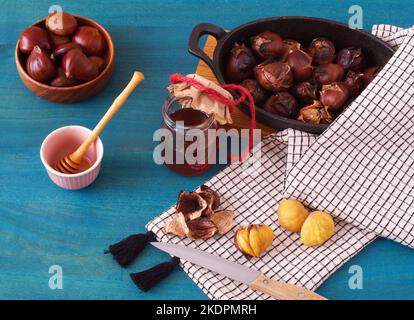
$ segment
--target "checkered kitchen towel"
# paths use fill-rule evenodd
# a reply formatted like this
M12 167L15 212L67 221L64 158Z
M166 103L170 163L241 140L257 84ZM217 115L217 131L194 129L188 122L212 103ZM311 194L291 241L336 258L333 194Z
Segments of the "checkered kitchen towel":
M316 289L325 279L368 244L376 238L376 234L337 218L336 223L335 235L322 246L315 248L304 247L301 243L299 235L285 231L276 223L276 204L285 197L284 188L287 176L290 180L296 170L295 166L315 140L317 136L290 129L271 135L262 141L262 166L258 176L246 176L243 165L239 163L229 166L210 180L206 184L219 192L222 198L222 207L236 211L235 228L225 235L216 236L205 241L193 241L163 234L162 227L175 213L175 205L147 225L147 229L154 231L159 241L188 245L259 270L269 277L300 285L312 290ZM254 291L239 283L183 260L182 266L185 271L210 298L227 300L232 299L272 299L268 296ZM270 225L275 232L276 238L271 249L261 258L246 259L235 247L233 243L234 232L238 227L250 223L264 223ZM396 46L411 32L386 25L373 27L373 33ZM404 44L396 55L401 57L401 51L405 48ZM372 91L376 86L371 85L366 91ZM364 92L365 97L369 94Z

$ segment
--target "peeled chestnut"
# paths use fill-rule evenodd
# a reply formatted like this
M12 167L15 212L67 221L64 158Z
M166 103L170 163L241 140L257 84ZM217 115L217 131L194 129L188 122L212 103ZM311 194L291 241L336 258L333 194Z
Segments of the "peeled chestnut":
M106 64L104 59L100 57L96 56L92 56L88 58L90 59L89 60L97 66L100 73L106 66Z
M273 57L281 57L285 51L283 41L281 37L277 34L270 31L266 31L251 39L251 44L254 51L261 57L265 59Z
M46 28L56 35L65 36L72 35L70 34L74 33L78 25L76 18L72 15L68 13L60 11L56 11L56 12L49 14L46 20L45 25L46 23Z
M104 38L101 34L98 29L88 26L80 26L71 40L79 45L80 45L84 53L89 56L99 56L103 54L106 46L106 43Z
M335 64L327 64L316 67L314 71L313 78L316 84L320 87L330 84L334 82L338 82L342 80L344 76L344 70L342 66Z
M235 43L231 51L226 71L226 77L229 82L235 83L239 83L244 80L251 77L253 74L253 69L256 63L256 60L252 51L243 44Z
M80 46L77 44L73 42L69 42L55 47L52 54L53 60L55 60L59 59L69 51L73 49L80 50L82 50Z
M265 90L261 87L257 80L253 79L246 79L240 84L244 87L249 91L253 98L255 103L255 105L260 106L264 103L267 98L267 94Z
M382 69L382 67L371 67L373 68L366 69L363 74L362 80L364 88L365 87L367 87L374 79L380 72Z
M26 65L26 70L30 77L35 80L41 82L45 82L49 80L54 76L56 69L49 57L39 46L35 46L32 51L27 60Z
M355 71L348 71L348 72L343 82L348 88L350 96L354 98L360 94L363 88L363 74L354 72Z
M329 85L323 86L322 90L320 94L321 95L320 99L321 103L331 111L338 112L342 110L348 99L350 95L348 88L344 83L333 83Z
M366 65L366 61L365 56L361 48L349 47L342 49L338 54L336 59L336 63L342 66L345 70L349 69L353 71L358 72L362 71L365 67Z
M333 122L333 117L332 115L326 107L322 105L323 104L319 101L315 100L312 104L304 107L299 111L299 115L297 119L297 120L313 124L329 124Z
M63 36L57 35L49 31L48 33L52 46L52 47L56 47L63 44L70 42L72 40L67 36Z
M308 49L308 53L313 59L313 63L316 65L323 65L328 64L333 62L335 57L335 47L333 43L329 40L325 38L317 38L312 41Z
M299 111L299 106L296 100L290 93L286 92L278 92L270 97L265 103L263 108L270 113L279 115L280 116L288 118L295 119Z
M292 87L291 91L294 96L302 103L305 104L309 104L318 99L317 87L313 84L309 82L299 82L301 83L297 83Z
M62 68L67 78L75 78L82 81L88 81L93 79L98 76L99 72L97 65L89 60L89 58L81 51L76 49L72 49L63 56L61 63Z
M302 81L306 80L310 78L313 72L312 62L312 58L308 54L301 50L294 50L289 54L287 58L287 62L291 68L293 72L294 76L297 81Z
M254 73L257 80L263 88L269 91L284 91L289 89L293 85L294 81L294 76L291 67L286 63L281 62L277 61L268 60L258 65L254 69Z
M37 46L42 49L47 50L51 49L51 45L49 37L47 31L39 27L35 26L31 26L23 31L20 37L19 46L20 51L26 54L30 54L35 46Z
M68 87L73 86L77 84L77 80L74 78L67 78L62 68L58 68L56 74L56 76L51 80L50 84L51 86L60 87Z

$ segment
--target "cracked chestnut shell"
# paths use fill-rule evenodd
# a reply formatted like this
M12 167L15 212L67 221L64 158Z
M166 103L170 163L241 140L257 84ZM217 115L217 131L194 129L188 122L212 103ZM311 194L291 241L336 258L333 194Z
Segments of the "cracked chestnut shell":
M261 57L265 59L273 57L280 57L284 54L285 50L282 38L277 34L270 31L266 31L252 38L251 39L251 45L253 50Z
M333 116L327 108L327 107L323 106L321 102L316 100L312 104L304 107L300 110L297 120L313 124L329 124L333 122Z
M382 69L382 67L372 67L367 69L366 69L363 74L362 80L364 88L365 87L367 87L375 78L380 72Z
M342 80L344 76L344 71L343 67L337 64L327 64L316 67L313 74L313 79L316 84L320 87L330 84L334 82L338 82Z
M312 62L312 58L308 54L301 50L294 50L289 54L287 58L287 62L291 68L293 72L294 76L297 81L302 81L306 80L312 76L313 71Z
M263 108L270 113L279 115L280 116L288 118L295 119L299 111L299 106L296 100L290 93L286 92L278 92L270 97L266 102Z
M343 49L337 54L336 63L340 65L345 69L343 70L351 70L356 72L360 72L364 69L366 65L366 61L365 56L361 48L349 47Z
M294 83L294 76L291 67L286 63L278 61L269 60L257 65L254 69L254 73L257 80L263 88L269 91L284 91L289 89Z
M239 83L253 75L253 69L256 64L256 60L252 51L243 44L235 43L231 50L229 58L226 69L226 77L229 82L234 83Z
M295 96L297 100L304 104L309 104L318 99L318 93L317 86L307 81L308 82L304 82L296 83L291 90L291 93Z
M220 197L218 193L207 186L206 185L202 185L200 189L202 191L198 194L206 201L207 205L206 207L202 212L202 216L211 216L214 212L220 205Z
M329 40L325 38L315 38L311 43L308 49L308 54L312 57L314 65L323 65L328 64L333 62L335 57L335 47L333 43Z
M255 105L260 106L265 102L268 96L267 92L263 89L257 80L253 79L246 79L240 84L244 87L249 91L253 98L255 103Z
M179 194L176 207L176 211L183 214L186 220L192 220L201 217L202 213L207 207L207 203L198 193L194 192L187 192L181 191Z
M348 88L344 83L333 83L329 85L323 86L322 90L320 94L320 100L323 105L329 109L327 110L333 111L337 113L341 111L346 103L350 95Z
M189 230L188 237L188 238L192 240L196 240L207 239L212 237L218 232L218 228L217 227L210 219L210 218L201 217L188 221L187 224Z
M354 72L355 71L348 71L348 72L343 82L348 88L350 96L353 98L357 97L362 91L363 89L363 74Z

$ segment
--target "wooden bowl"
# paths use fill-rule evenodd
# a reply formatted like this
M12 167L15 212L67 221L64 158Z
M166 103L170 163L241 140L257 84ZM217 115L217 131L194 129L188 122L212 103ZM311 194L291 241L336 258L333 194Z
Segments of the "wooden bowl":
M347 25L330 20L307 17L274 17L253 21L238 27L228 32L217 26L206 23L199 24L193 29L189 41L189 52L204 61L212 70L220 84L226 84L225 71L230 50L235 42L242 43L249 45L251 37L259 34L264 31L269 30L277 33L284 39L294 39L304 44L309 44L313 38L325 37L333 41L338 51L344 47L353 46L362 48L371 66L384 66L394 53L393 48L378 38L364 31L351 29ZM268 112L260 107L256 107L256 116L258 120L269 126L279 130L291 128L307 132L320 134L329 126L324 124L312 124L282 117ZM199 46L200 37L207 34L212 36L218 40L212 60ZM249 107L243 103L242 110L249 113Z
M28 89L40 97L50 101L64 103L72 103L84 100L97 94L103 89L111 77L113 72L114 64L114 45L111 37L107 31L98 23L88 18L80 16L74 15L78 22L79 26L92 26L99 30L106 40L107 48L104 58L107 64L104 70L93 80L71 87L55 87L44 84L34 80L27 73L25 67L27 58L25 54L21 53L19 49L19 40L17 43L15 50L15 59L18 72L21 79ZM45 27L45 18L33 24L33 26L38 26Z

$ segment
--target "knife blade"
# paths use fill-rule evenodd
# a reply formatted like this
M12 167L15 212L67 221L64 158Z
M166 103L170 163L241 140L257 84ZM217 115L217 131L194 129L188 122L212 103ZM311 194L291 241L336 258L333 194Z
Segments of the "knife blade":
M276 281L266 277L259 271L225 259L197 249L181 245L162 242L150 242L153 246L172 255L184 260L206 268L214 272L225 276L234 280L248 285L253 289L270 295L277 299L290 300L325 300L327 299L311 291L301 287L279 281Z

